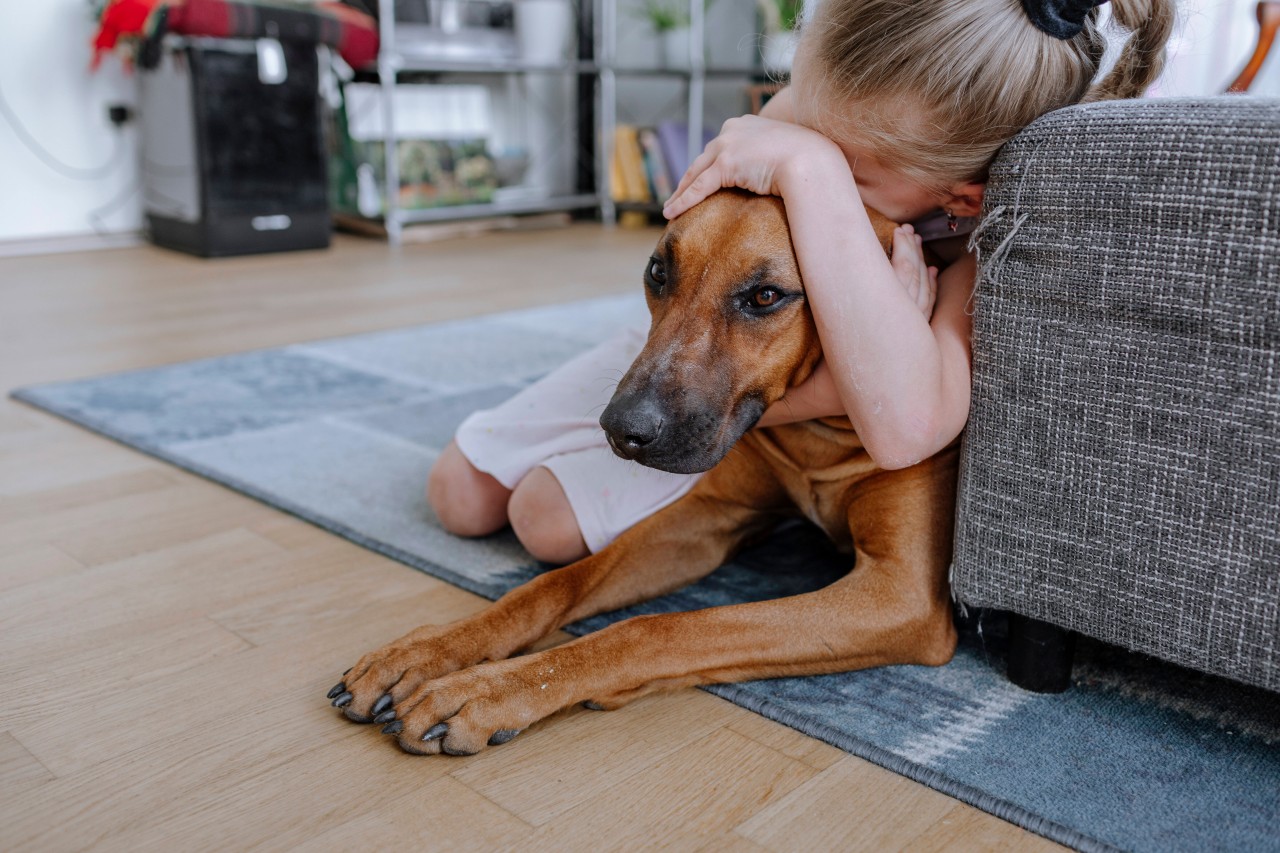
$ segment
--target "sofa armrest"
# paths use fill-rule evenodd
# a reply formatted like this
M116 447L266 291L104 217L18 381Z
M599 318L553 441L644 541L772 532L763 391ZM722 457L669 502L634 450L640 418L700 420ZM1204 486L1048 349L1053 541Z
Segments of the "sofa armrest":
M1098 103L1069 108L1044 117L1009 142L991 169L985 220L977 237L981 268L974 306L974 391L961 465L954 575L955 595L965 603L1005 609L1195 668L1280 691L1280 101L1240 97Z

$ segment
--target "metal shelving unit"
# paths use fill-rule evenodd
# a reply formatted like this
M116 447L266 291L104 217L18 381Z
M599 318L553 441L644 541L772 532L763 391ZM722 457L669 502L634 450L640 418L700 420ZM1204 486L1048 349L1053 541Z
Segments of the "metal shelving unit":
M706 78L711 77L751 77L757 69L707 68L705 60L705 12L703 0L690 0L690 51L687 68L625 68L617 66L618 0L576 0L576 59L552 66L515 61L474 62L447 60L427 60L398 51L394 0L378 0L380 43L377 71L380 85L385 169L382 222L391 243L399 243L403 227L415 223L440 222L483 217L599 208L604 223L613 224L618 208L611 195L610 170L617 119L617 82L619 77L661 77L682 79L685 83L690 161L701 150ZM567 75L577 78L578 116L577 128L576 191L542 197L408 210L400 207L394 90L403 74L516 75Z

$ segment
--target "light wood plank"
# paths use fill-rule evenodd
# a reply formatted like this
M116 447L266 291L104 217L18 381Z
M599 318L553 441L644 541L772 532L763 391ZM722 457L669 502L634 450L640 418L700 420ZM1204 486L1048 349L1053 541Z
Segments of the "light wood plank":
M217 486L185 486L141 495L133 502L140 514L135 518L126 519L112 518L76 527L59 534L53 541L56 546L87 566L91 567L158 550L173 545L240 528L260 513L260 505L248 498L228 492L216 495L210 494Z
M187 609L76 633L75 639L51 641L32 647L20 657L8 657L0 667L0 678L14 696L40 696L39 702L7 702L0 706L0 723L24 735L31 729L60 716L65 708L81 708L88 711L113 698L125 695L128 702L144 692L149 684L249 647L249 643L196 612Z
M728 728L757 742L770 747L791 758L802 762L817 770L823 770L845 757L847 753L830 745L773 722L761 716L732 705L732 721L728 723Z
M126 452L118 445L94 434L71 439L67 434L55 435L40 431L33 435L22 433L22 440L15 447L7 438L2 446L9 446L9 452L0 454L0 494L12 495L41 490L75 486L88 480L161 469L159 463L139 454Z
M65 553L48 544L36 544L6 552L0 553L0 592L29 583L67 575L83 570L84 566Z
M8 732L0 732L0 791L13 790L31 790L54 778L52 773L37 760Z
M0 548L7 550L42 542L68 544L64 551L79 550L94 558L93 562L105 562L183 540L183 534L200 535L194 531L217 532L240 526L231 522L236 518L249 518L256 509L253 502L206 482L175 482L168 487L141 491L127 491L89 503L70 502L68 506L23 519L0 518ZM159 522L164 514L181 520L184 516L198 516L201 507L207 507L211 517L202 529L197 526L172 532ZM147 546L111 549L110 543L126 530L141 530ZM112 448L113 455L136 455L122 449ZM74 486L55 486L55 490L74 489ZM85 477L97 479L96 473L87 473Z
M103 565L71 577L55 578L11 591L5 598L13 611L6 625L7 633L17 641L42 650L46 641L68 643L61 653L71 652L83 632L162 614L186 604L210 604L226 606L288 582L261 567L274 559L286 564L290 555L274 544L245 530L233 529Z
M318 526L293 516L277 513L269 513L256 519L246 526L255 533L289 550L342 547L348 544L345 540L336 539L331 533ZM361 551L359 546L351 546Z
M488 750L473 757L451 775L533 826L544 826L577 805L625 783L628 778L673 753L687 749L719 728L722 722L714 715L715 698L692 690L657 698L644 698L616 711L602 712L575 707L534 725L501 749Z
M230 608L213 610L210 619L256 645L305 635L317 626L342 623L357 612L376 612L375 606L380 603L390 604L409 595L437 594L455 603L448 619L458 618L480 609L489 603L477 596L464 597L465 593L425 574L411 571L349 543L341 542L313 551L293 551L287 565L294 570L297 581L260 592ZM396 638L388 634L386 642Z
M453 778L446 775L420 785L410 786L407 791L381 790L378 801L367 806L360 815L305 843L303 849L331 851L362 850L438 850L461 851L525 850L535 849L530 840L531 828L508 812ZM437 759L443 765L449 759Z
M20 441L19 435L34 435L41 431L43 427L42 421L26 407L19 404L15 401L6 398L0 401L0 434L5 440L4 446L0 447L0 452L4 452L11 442Z
M708 841L705 845L699 848L699 853L762 853L768 849L732 832L724 835L717 836Z
M533 841L544 849L579 849L638 850L657 843L664 850L697 850L715 837L726 834L735 824L784 797L814 775L816 771L730 730L720 729L672 752L640 771L626 776L626 766L617 770L629 796L616 798L606 789L540 827Z
M777 802L763 809L737 827L736 832L770 850L798 850L886 851L897 849L932 826L955 806L954 800L853 756L846 756Z
M938 821L902 848L909 853L951 853L958 850L979 851L986 853L1051 853L1067 849L1047 839L1028 833L1008 823L994 819L989 815L965 804L958 804Z
M389 633L404 632L422 617L440 618L458 603L434 591L362 610L344 625L321 626L293 639L210 660L152 684L143 691L122 692L91 703L46 708L43 717L13 731L32 754L59 777L36 792L5 792L4 812L9 819L0 823L0 847L38 849L81 849L109 840L113 849L139 849L187 830L183 848L216 846L224 823L244 822L263 843L276 836L276 822L296 814L315 823L329 812L309 805L312 797L328 798L332 790L351 797L434 779L453 768L448 759L408 758L371 726L354 725L329 706L323 695L344 667ZM294 774L304 783L267 814L253 811L264 793L254 781L305 754L322 753L350 738L345 768ZM50 808L61 802L58 820L50 822ZM334 825L355 816L345 812Z
M12 523L69 509L95 505L106 500L156 491L173 487L177 481L166 472L158 469L149 468L103 478L83 479L71 484L19 493L0 494L0 519Z

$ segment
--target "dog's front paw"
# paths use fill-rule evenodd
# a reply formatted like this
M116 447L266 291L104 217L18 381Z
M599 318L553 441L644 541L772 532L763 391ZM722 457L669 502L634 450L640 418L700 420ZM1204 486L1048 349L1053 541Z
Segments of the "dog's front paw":
M341 708L347 717L358 722L389 722L395 718L393 706L409 697L424 683L464 668L484 659L485 655L466 631L458 627L424 626L385 646L362 657L327 694L333 706Z
M395 717L383 730L389 734L395 734L402 749L415 754L471 755L489 746L508 742L533 723L573 703L573 686L565 676L557 673L554 660L543 653L512 660L486 663L424 683L391 710Z

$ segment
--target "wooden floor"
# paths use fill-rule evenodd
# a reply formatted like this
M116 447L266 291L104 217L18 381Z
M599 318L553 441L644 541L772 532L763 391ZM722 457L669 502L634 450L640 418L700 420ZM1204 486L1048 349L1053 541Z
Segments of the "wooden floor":
M571 711L472 758L406 757L374 729L349 723L324 701L324 693L360 654L421 622L448 620L482 607L482 600L244 497L6 399L0 406L0 680L8 699L0 704L0 850L388 849L413 842L417 849L631 849L650 846L695 850L1046 850L1055 846L983 813L698 690L645 699L614 713ZM0 260L0 387L37 383L636 289L655 234L578 226L550 231L493 235L392 249L377 241L345 237L326 253L205 261L147 248Z

